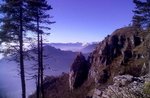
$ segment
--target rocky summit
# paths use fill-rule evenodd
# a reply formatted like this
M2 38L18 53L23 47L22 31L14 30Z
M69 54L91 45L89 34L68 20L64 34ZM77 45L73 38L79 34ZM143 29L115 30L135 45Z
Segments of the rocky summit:
M50 80L45 80L47 84L46 85L45 90L47 98L150 98L150 34L148 30L143 30L132 27L126 27L115 30L112 34L107 36L104 40L99 43L93 52L89 55L88 59L85 58L82 53L79 53L78 55L71 66L69 74L65 74L59 77L55 77L55 82L51 83ZM52 97L47 97L49 96L54 96Z

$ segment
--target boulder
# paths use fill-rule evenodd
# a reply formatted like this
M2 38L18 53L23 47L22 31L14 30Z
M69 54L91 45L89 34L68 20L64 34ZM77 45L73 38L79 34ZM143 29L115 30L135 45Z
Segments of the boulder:
M133 78L133 76L129 75L120 75L122 76L117 76L113 78L114 85L119 86L124 86L132 82Z

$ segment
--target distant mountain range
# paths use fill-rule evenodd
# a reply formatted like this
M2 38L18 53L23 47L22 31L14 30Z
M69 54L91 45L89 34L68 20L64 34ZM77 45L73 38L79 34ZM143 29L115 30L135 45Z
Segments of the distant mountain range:
M78 53L79 52L83 52L86 56L87 57L90 52L95 48L97 43L85 44L84 45L81 43L47 43L49 44L44 44L44 65L46 65L45 74L46 75L50 75L57 76L62 75L60 74L64 72L68 73L71 66ZM14 56L9 56L9 57L5 57L1 59L0 60L0 86L1 84L0 89L4 90L9 93L7 93L5 94L9 96L8 98L20 98L20 85L19 71L18 72L19 67L17 63L13 59L16 57ZM31 70L31 66L32 66L38 63L37 62L30 60L25 60L25 64L26 72L28 73L32 73L36 72ZM26 92L28 95L34 92L35 88L35 82L34 80L31 80L27 81L27 88L30 90ZM35 49L32 49L28 51L29 54L34 56L37 57L37 54L34 54ZM29 79L29 77L25 78L28 79ZM9 58L9 60L7 59ZM10 82L11 80L11 84Z
M78 43L48 43L44 45L49 45L58 49L70 51L76 52L89 53L93 51L96 47L96 45L99 43L96 42L83 44L83 43L76 42Z
M67 51L60 50L48 45L45 45L44 48L44 65L46 65L45 74L46 75L50 75L57 76L64 72L68 73L69 71L70 66L75 58L77 54L77 52ZM20 91L21 88L20 87L21 83L20 85L19 71L18 72L19 67L17 63L18 62L13 61L13 60L15 56L11 56L11 57L4 57L4 58L0 60L0 89L4 90L8 93L5 94L9 96L8 98L20 98L21 92ZM25 63L26 71L27 73L31 73L35 72L31 70L31 66L34 66L32 65L37 64L37 62L30 60L26 60ZM28 95L34 92L35 86L35 82L34 80L31 80L27 81L27 87L29 90L27 91ZM36 50L29 50L29 54L36 56L36 55L32 53ZM29 79L29 77L26 77L26 79ZM7 59L9 58L9 60ZM11 80L11 84L10 82Z
M45 46L44 49L44 54L46 57L44 59L45 65L49 65L49 70L50 68L53 72L47 75L58 75L62 73L63 72L68 72L71 64L73 63L73 61L75 58L77 54L77 52L67 51L62 50L54 48L55 47L49 46Z

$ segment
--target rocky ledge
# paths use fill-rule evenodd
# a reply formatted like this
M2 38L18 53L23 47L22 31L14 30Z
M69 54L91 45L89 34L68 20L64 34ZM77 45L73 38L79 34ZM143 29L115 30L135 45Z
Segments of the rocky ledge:
M113 82L114 82L113 84L108 86L105 90L102 90L98 88L95 88L93 91L93 95L91 96L87 96L87 98L150 98L150 95L146 94L144 93L146 93L148 89L145 88L145 85L148 83L150 83L150 76L134 77L130 75L120 75L122 76L118 76L114 77Z

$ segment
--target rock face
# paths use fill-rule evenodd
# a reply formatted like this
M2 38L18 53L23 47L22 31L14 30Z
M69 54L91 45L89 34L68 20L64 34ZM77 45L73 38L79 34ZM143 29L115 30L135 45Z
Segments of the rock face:
M69 91L68 90L62 93L61 94L61 95L66 92L70 91L70 96L66 95L65 97L60 96L63 98L116 98L150 98L150 44L150 33L145 33L145 30L140 31L132 27L125 27L115 31L115 32L108 36L101 42L97 45L96 49L91 53L87 61L85 58L81 53L78 54L71 67L70 72L68 77L69 77L69 88L68 86ZM66 86L66 82L62 81L64 79L60 79L61 83L57 83L59 84L64 83ZM57 89L62 91L62 89L60 88L64 88L61 84L60 86L62 87ZM54 82L50 82L47 84L55 84ZM69 90L72 89L77 89L75 90L71 91ZM75 95L79 93L79 96ZM85 93L82 92L87 92Z
M111 35L107 36L102 42L101 41L97 47L89 57L89 61L91 65L91 67L89 71L89 79L94 79L95 81L95 87L89 92L93 91L93 95L89 94L92 96L87 96L87 98L138 98L150 98L150 96L145 94L143 91L145 82L150 84L150 68L150 42L149 44L150 38L150 34L148 33L143 33L143 31L139 31L131 27L126 27L117 30Z
M114 77L114 82L113 80L114 84L113 85L109 85L105 90L101 90L97 88L96 87L96 91L95 89L91 98L149 98L150 96L143 93L144 85L145 81L146 83L149 82L150 82L149 80L147 80L149 77L134 77L130 75L121 75L123 76L118 76Z
M120 74L129 74L134 76L138 76L141 75L142 71L142 68L145 62L146 69L148 66L147 58L148 60L147 53L144 51L148 51L144 47L143 35L140 35L139 31L138 31L131 27L127 27L116 30L112 35L107 36L102 42L99 43L99 44L92 54L90 55L89 60L91 64L91 67L89 76L90 78L92 77L94 78L96 83L105 83L109 80L111 79L111 81L113 77Z
M115 31L110 35L107 36L103 41L98 44L96 48L90 55L87 62L82 54L79 54L71 67L69 80L70 82L70 88L78 88L86 79L87 73L89 78L90 79L94 79L96 85L103 84L111 83L113 82L113 78L118 75L123 75L128 74L134 77L138 77L142 75L144 75L149 72L149 59L150 55L148 54L149 53L150 46L148 41L150 37L146 37L150 34L144 34L132 27L125 27ZM126 80L122 80L122 83L123 81L125 86L126 84ZM86 63L89 62L90 66L90 70L89 65ZM89 74L88 73L88 68L89 70Z
M79 53L73 63L70 70L69 77L69 83L70 89L72 89L80 87L84 82L87 78L88 77L89 65L87 61L83 55L82 53Z

